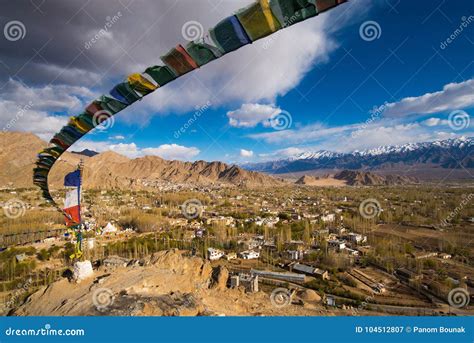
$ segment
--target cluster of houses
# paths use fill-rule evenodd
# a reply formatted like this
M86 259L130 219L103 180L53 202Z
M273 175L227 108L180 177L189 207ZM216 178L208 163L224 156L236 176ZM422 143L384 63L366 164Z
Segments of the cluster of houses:
M257 217L245 220L247 221L245 222L253 222L258 226L266 226L270 228L273 228L280 220L281 219L277 216L270 216L272 217L260 218L262 217Z
M341 253L356 257L360 255L364 255L372 248L367 245L367 236L349 231L345 228L341 226L335 227L321 229L313 232L313 238L323 240L327 242L327 249L336 253ZM305 256L317 251L322 247L316 243L312 244L308 244L302 241L294 240L285 243L285 250L283 256L287 259L295 261L304 260ZM271 247L271 245L264 245L264 247Z
M327 229L323 229L315 232L315 236L324 238L327 243L328 249L338 253L345 253L351 256L358 256L364 253L370 247L366 245L367 241L367 236L349 231L341 225L335 227L331 227ZM360 249L362 246L364 249Z
M245 260L258 259L260 256L260 251L248 250L240 252L237 254L233 252L226 253L218 249L212 248L212 247L207 249L207 258L211 261L220 260L218 259L224 258L227 260L232 260L237 258L238 257Z

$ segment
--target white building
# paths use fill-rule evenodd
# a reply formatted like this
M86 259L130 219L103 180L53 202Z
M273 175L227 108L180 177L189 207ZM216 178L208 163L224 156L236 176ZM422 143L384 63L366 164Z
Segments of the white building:
M330 295L326 295L324 301L324 303L328 306L330 306L335 307L336 305L336 300L334 296Z
M262 244L263 246L263 242L262 242L252 239L246 243L248 251L249 250L259 249Z
M212 248L208 248L208 259L212 261L220 259L224 254L223 252L217 249Z
M335 214L329 214L321 216L321 220L324 222L334 222L335 220Z
M255 251L249 250L251 251L244 251L239 254L242 259L258 259L260 255L260 253Z
M234 252L230 252L226 254L225 257L226 260L233 260L237 258L237 254Z
M353 242L354 243L359 244L367 242L367 237L364 235L359 234L355 233L349 233L348 236L349 240Z
M440 253L438 256L442 259L451 259L452 257L452 255L445 253Z
M234 226L235 222L235 220L233 217L229 217L219 216L218 217L208 218L206 221L207 225L211 225L215 224L219 225L220 224L226 226Z
M287 252L289 259L294 260L302 260L304 256L304 252L299 250L287 250Z
M343 250L347 253L352 256L359 256L359 251L352 249L346 247L346 248Z
M328 246L331 248L337 249L338 251L342 250L346 248L345 242L341 240L329 240L328 242Z
M116 233L118 230L114 225L109 222L108 223L104 228L103 227L102 234L105 234Z

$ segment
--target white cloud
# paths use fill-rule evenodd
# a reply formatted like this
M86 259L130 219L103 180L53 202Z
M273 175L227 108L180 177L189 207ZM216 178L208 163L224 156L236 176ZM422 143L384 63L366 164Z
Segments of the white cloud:
M240 156L242 157L249 158L253 156L254 154L254 152L250 150L241 149L240 152Z
M350 149L361 149L388 144L401 144L447 138L451 138L456 136L449 127L449 120L432 117L419 122L401 123L402 118L396 118L415 114L424 115L474 106L474 79L457 84L453 83L444 86L442 91L434 93L428 93L422 96L406 98L396 103L386 104L380 107L384 117L373 123L358 123L334 127L329 127L320 123L315 123L295 129L268 132L249 135L251 138L261 140L271 144L299 144L318 143L322 146L327 146L336 151L346 151ZM435 131L433 128L445 126L445 131ZM469 132L458 132L458 134L469 134Z
M445 126L449 125L449 120L444 120L439 118L431 117L433 118L429 118L421 122L421 124L430 127L441 126Z
M160 89L136 106L143 112L157 111L161 112L169 110L178 111L186 111L201 103L205 99L211 100L214 106L220 105L232 102L241 102L253 103L262 101L269 102L274 102L278 96L283 96L298 84L315 63L322 63L328 61L328 56L337 46L336 42L331 39L325 31L327 17L320 18L306 22L276 33L274 38L273 44L266 48L266 39L261 40L240 49Z
M94 93L85 87L62 85L48 85L36 87L30 87L23 83L10 78L0 94L0 101L9 101L14 102L20 106L25 105L31 102L33 110L41 111L56 112L68 111L70 113L77 112L83 110L85 102L94 98Z
M421 123L423 124L430 127L438 126L440 124L441 120L440 118L429 118L425 120Z
M153 155L161 157L165 159L172 160L190 160L197 156L200 152L199 148L193 147L188 147L182 146L175 144L165 144L155 148L146 148L142 150L142 153L146 155Z
M49 140L53 134L60 130L61 127L67 123L69 115L53 115L49 112L63 112L74 113L74 111L80 111L84 106L87 100L91 99L93 95L87 88L64 85L50 85L39 87L29 87L18 81L10 79L5 86L0 95L0 127L6 131L24 131L31 132L38 135L42 139Z
M413 115L421 115L437 113L468 108L474 106L474 79L473 79L459 83L452 83L445 85L441 91L431 93L427 93L421 96L415 97L408 97L403 99L398 102L387 104L382 107L386 107L382 114L386 117L399 117Z
M309 151L304 148L298 147L287 147L289 148L281 149L268 153L263 153L258 155L261 159L268 160L279 159L283 159L291 157L296 156L307 151Z
M26 105L18 108L18 105L12 102L4 101L0 101L0 125L3 131L16 131L31 132L37 135L44 140L49 140L53 134L60 130L63 125L67 123L67 118L65 117L51 116L42 111L36 111L29 109Z
M83 141L79 141L71 147L71 151L81 151L85 149L93 150L97 152L112 151L130 158L137 158L147 156L157 156L167 160L192 160L201 152L197 147L187 147L175 144L164 144L157 147L152 147L140 148L134 143L129 143L109 144L105 142Z
M199 21L206 30L238 9L252 2L248 0L222 1L210 0L203 4L195 2L183 2L172 0L163 1L131 4L130 11L124 11L120 4L106 5L99 2L90 3L87 8L90 17L75 21L61 30L57 30L61 15L51 15L51 20L46 23L40 21L35 17L28 18L30 27L37 32L38 41L48 41L51 32L56 33L51 44L64 47L64 54L50 54L48 50L42 52L49 64L29 63L23 77L32 82L51 82L96 87L105 93L113 87L112 80L123 78L129 73L142 71L149 66L161 64L158 57L183 40L181 31L183 24L191 20ZM227 55L167 85L120 114L119 117L132 124L147 125L149 118L157 113L182 112L190 110L208 100L215 106L236 102L241 103L274 102L277 97L284 95L296 86L314 65L327 62L329 54L338 47L333 33L355 19L353 14L357 13L359 17L370 8L370 0L362 0L347 3L334 10L288 28ZM37 110L48 112L67 110L71 115L79 112L85 107L81 99L92 97L91 92L83 87L58 85L34 89L23 97L15 96L15 101L22 101L28 98L37 99ZM83 50L77 59L77 49L91 39L91 34L103 28L105 18L114 14L118 10L122 10L124 14L111 30L111 36L100 40L89 49ZM47 139L65 122L64 118L57 119L45 113L36 113L37 118L32 121L37 126L43 117L49 128L30 126L32 131ZM65 5L59 12L77 13L76 5ZM23 51L11 52L20 65L26 55ZM49 13L56 13L56 7L45 4L44 10ZM12 112L10 107L8 111L2 111L2 116Z
M118 143L120 144L115 144L107 146L107 150L109 150L128 157L133 158L142 157L142 153L138 147L135 143Z
M371 7L369 1L362 0L348 3L335 10L322 14L317 17L280 31L271 36L253 43L229 54L167 85L134 106L133 114L128 110L125 115L127 121L137 122L137 111L142 115L140 121L157 113L165 113L169 111L183 112L191 109L209 99L215 107L231 103L256 103L261 102L274 103L278 96L283 96L300 83L307 72L314 68L316 64L326 63L329 59L329 54L339 46L332 34L354 18L353 13L361 15ZM160 21L160 27L167 27L159 32L153 41L165 42L171 46L181 39L181 27L187 20L197 20L206 28L210 28L227 15L252 1L231 1L218 3L218 11L209 11L208 6L187 4L184 12L177 9L169 12L167 17ZM156 64L156 56L163 53L166 46L160 46L160 50L153 44L140 44L133 50L142 52L135 58L140 59L140 65L132 64L135 72L140 68ZM114 35L126 39L122 43L126 49L127 44L134 45L134 41L128 41L133 34L117 33L114 27ZM144 13L141 19L145 23L150 13ZM117 28L122 29L122 20ZM183 13L194 13L191 16ZM124 20L128 20L124 14Z
M334 10L288 28L227 55L158 90L118 116L133 124L147 125L150 117L156 113L166 113L171 110L181 112L189 110L209 99L214 106L232 103L274 103L278 96L282 96L299 84L307 72L313 69L316 64L327 63L330 53L339 47L333 33L355 19L354 12L360 17L371 8L369 0L361 0L348 3ZM111 79L123 78L129 73L142 71L147 67L161 63L158 57L183 40L181 30L184 23L191 20L199 21L205 29L213 27L218 21L253 1L249 0L222 1L214 0L205 5L171 0L131 5L131 11L123 12L123 16L112 30L113 35L100 41L89 49L83 50L77 60L77 47L90 40L91 33L103 27L105 17L116 13L116 8L96 2L88 7L88 12L94 16L95 23L79 20L61 30L55 32L53 44L64 47L64 54L45 55L49 65L30 63L24 77L39 82L52 81L98 88L106 93L112 86ZM36 107L15 124L12 130L32 131L47 140L67 122L67 117L51 115L51 112L66 111L71 115L81 112L88 101L96 96L88 89L80 86L56 85L22 89L13 83L13 87L6 87L9 99L0 96L0 124L7 125L14 102L32 99ZM38 28L39 42L42 35L49 39L50 33L57 28L56 18L62 17L53 15L48 23L39 22L33 17L29 22L32 29ZM19 61L24 53L19 51L14 58ZM236 118L235 125L251 125L241 123ZM58 10L52 6L47 13ZM67 5L60 11L71 10ZM157 20L157 13L163 13ZM9 88L22 91L8 91ZM67 65L63 61L74 62ZM123 10L122 6L117 5L119 10Z
M229 119L229 124L234 127L251 128L256 126L261 123L268 127L270 123L269 120L275 115L281 112L281 109L273 105L259 104L243 104L240 108L234 111L230 111L226 114Z

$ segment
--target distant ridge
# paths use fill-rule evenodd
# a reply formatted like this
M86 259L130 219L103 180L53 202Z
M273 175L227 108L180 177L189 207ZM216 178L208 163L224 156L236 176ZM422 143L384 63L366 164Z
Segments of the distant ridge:
M333 175L327 175L319 177L308 175L304 175L297 180L294 184L312 186L340 186L344 185L355 186L359 186L406 185L419 183L418 178L396 175L380 175L375 173L349 170L344 170Z
M70 153L80 155L88 157L92 157L99 154L99 153L92 150L86 149L83 150L79 152L73 151Z
M365 172L348 170L344 170L334 175L334 179L343 180L349 185L354 186L368 186L391 185L398 185L415 184L420 182L417 178L405 176L395 175L385 175L385 176L369 172Z
M474 138L461 138L422 143L412 143L403 145L387 146L361 151L356 151L349 153L338 153L327 151L307 152L284 159L270 161L258 163L248 163L241 166L245 169L273 174L306 173L321 170L361 170L365 171L380 170L386 170L389 174L391 170L405 170L408 165L410 170L451 169L458 169L462 171L467 169L474 168ZM467 172L465 177L470 177Z
M261 173L245 170L235 165L228 165L222 162L210 162L200 161L192 162L168 161L156 156L147 156L135 159L131 159L111 151L99 153L86 149L78 153L64 153L50 172L49 181L53 188L62 188L63 179L65 174L75 169L82 159L84 163L84 188L111 189L137 189L156 188L160 183L179 184L186 184L199 186L210 185L229 185L250 187L283 185L285 181ZM0 187L33 187L32 174L37 153L48 144L31 133L5 132L0 134Z

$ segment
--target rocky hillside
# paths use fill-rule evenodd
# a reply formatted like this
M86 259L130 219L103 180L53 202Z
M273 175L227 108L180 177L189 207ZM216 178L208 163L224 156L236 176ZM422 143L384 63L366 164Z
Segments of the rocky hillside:
M52 169L49 182L52 187L61 187L65 174L75 169L82 158L84 162L84 186L88 188L109 189L121 189L133 187L139 189L155 186L160 183L165 182L181 184L205 185L222 184L252 187L257 186L271 186L282 184L284 181L256 172L243 170L240 167L219 162L209 162L201 161L191 162L169 161L153 156L131 159L110 151L98 154L88 154L65 153ZM36 158L36 154L48 144L32 134L8 132L0 134L0 187L32 187L32 172Z
M368 186L391 185L402 185L418 183L418 179L412 177L396 175L381 175L369 172L353 171L349 170L345 170L333 176L336 180L344 180L347 185L356 186Z
M393 185L403 185L419 183L418 179L414 177L403 176L399 175L382 175L370 172L355 171L349 170L344 170L334 174L329 174L318 177L310 175L303 175L294 183L299 185L316 186L370 186Z
M213 267L209 262L197 257L186 257L183 251L171 250L158 252L139 261L130 261L126 267L99 267L92 277L77 283L71 282L64 278L48 286L44 286L27 298L24 304L13 310L11 314L17 316L181 316L291 316L327 315L331 313L321 305L321 298L314 290L302 290L297 292L294 299L305 306L289 305L285 307L272 306L269 295L261 291L254 293L246 293L243 288L231 289L227 287L229 272L225 267Z
M36 136L32 134L10 132L0 133L0 187L10 186L15 187L32 187L32 171L37 153L45 147L46 143Z

